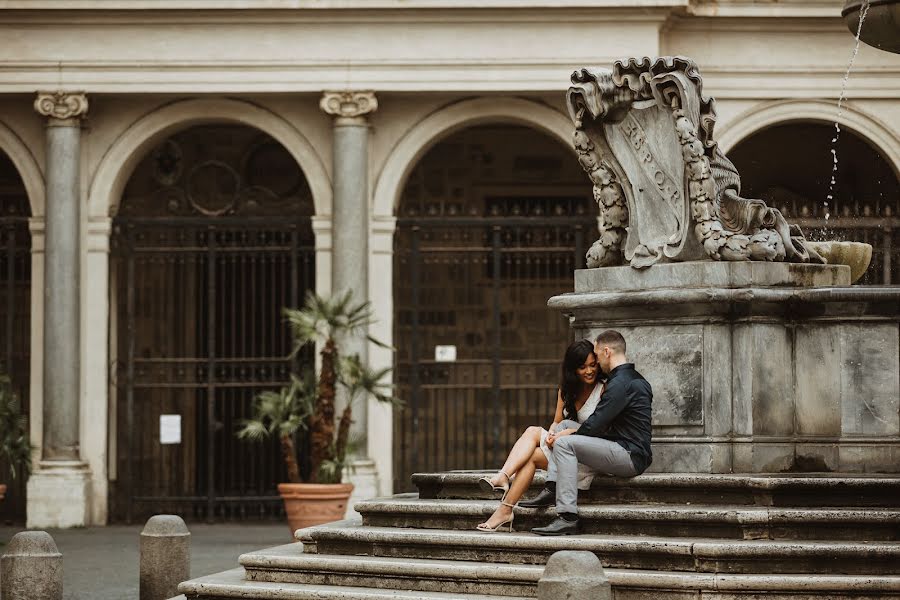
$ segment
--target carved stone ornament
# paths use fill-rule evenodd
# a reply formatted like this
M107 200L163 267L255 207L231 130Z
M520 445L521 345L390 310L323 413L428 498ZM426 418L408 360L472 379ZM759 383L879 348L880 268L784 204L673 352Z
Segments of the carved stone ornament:
M567 93L567 106L575 126L574 143L581 165L591 178L600 216L600 236L586 255L589 268L627 263L641 269L659 262L694 260L706 257L716 260L754 260L825 263L824 259L811 249L797 226L789 225L779 210L767 206L762 200L741 198L739 172L718 147L712 133L716 118L713 100L702 95L702 78L694 61L680 56L621 60L610 69L582 69L572 74L572 84Z
M375 111L378 106L377 99L374 92L362 92L345 91L341 92L324 92L320 104L320 109L332 116L352 118L362 116Z
M73 92L58 91L54 92L38 92L33 108L40 114L50 118L62 120L84 117L88 110L88 101L86 95L82 92Z

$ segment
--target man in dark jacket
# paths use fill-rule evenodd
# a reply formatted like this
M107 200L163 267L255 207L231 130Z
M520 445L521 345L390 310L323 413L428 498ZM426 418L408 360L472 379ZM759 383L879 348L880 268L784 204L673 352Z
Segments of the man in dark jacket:
M546 488L533 500L519 503L525 507L552 506L555 495L558 518L546 527L531 529L535 533L542 535L564 535L578 533L577 484L579 462L599 473L620 477L632 477L643 472L652 462L651 441L651 418L652 390L650 385L635 369L633 364L626 362L624 337L618 332L610 330L600 334L595 341L595 352L600 367L607 375L606 388L594 413L581 424L574 421L563 421L547 441L552 449Z

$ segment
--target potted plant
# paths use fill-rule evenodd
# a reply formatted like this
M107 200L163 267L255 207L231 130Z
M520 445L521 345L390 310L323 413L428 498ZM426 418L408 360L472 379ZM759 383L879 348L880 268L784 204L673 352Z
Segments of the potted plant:
M343 518L353 486L341 481L354 445L350 435L353 403L373 397L382 402L398 403L390 392L390 386L380 382L390 369L374 371L363 364L357 355L345 355L340 348L346 339L373 323L372 314L368 303L353 304L351 292L329 300L310 292L302 308L284 310L294 341L293 356L310 343L319 348L320 366L317 374L308 372L306 376L292 375L290 384L277 391L263 392L255 399L252 418L243 421L237 436L256 441L276 435L287 470L288 482L278 484L292 531ZM301 475L296 436L301 430L308 438L308 476L304 479ZM348 401L337 421L335 402L339 386L345 388ZM380 342L368 336L368 340L382 346Z
M29 441L28 432L27 416L22 414L20 400L13 390L9 377L0 372L0 463L7 464L9 475L13 481L17 476L17 466L28 475L31 468L31 446ZM0 484L0 501L4 497L7 488L6 484Z

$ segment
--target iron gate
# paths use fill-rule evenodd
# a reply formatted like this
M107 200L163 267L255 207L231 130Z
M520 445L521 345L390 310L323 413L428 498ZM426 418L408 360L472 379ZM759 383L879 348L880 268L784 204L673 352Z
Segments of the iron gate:
M280 313L285 306L297 306L314 283L314 253L308 234L309 220L290 223L281 218L239 218L117 219L114 244L118 261L119 338L116 383L122 414L118 415L119 471L115 515L128 521L155 512L166 511L197 518L261 516L281 511L275 483L284 480L282 461L276 441L262 445L235 439L240 420L249 417L252 399L263 390L274 389L289 382L291 339ZM182 440L166 444L161 439L161 415L178 415Z
M526 426L551 421L555 404L561 355L571 335L565 318L545 306L549 297L572 290L574 269L582 267L586 248L593 241L597 226L589 198L503 198L486 199L487 216L443 215L399 218L395 244L395 311L394 344L397 349L395 381L407 407L395 413L394 488L399 491L410 489L410 475L417 471L499 467L508 449Z
M29 403L30 355L31 263L31 239L28 226L30 212L28 199L17 170L7 156L0 152L0 304L3 308L0 314L0 372L11 377L13 391L18 395L24 414L28 414ZM0 514L3 520L23 521L25 516L25 506L26 478L19 468L17 480L9 481L7 465L0 463L0 482L7 484L6 498L0 504Z
M127 521L166 511L196 519L278 516L282 509L275 485L286 477L276 439L262 444L236 439L241 420L249 417L255 395L287 384L292 367L290 333L281 310L299 304L314 285L314 244L310 216L313 212L312 197L302 172L290 154L273 138L245 126L203 124L175 134L149 153L130 176L114 226L111 268L114 313L110 327L116 414L110 416L117 433L109 449L115 456L110 497L113 518ZM298 362L310 361L310 352L300 354Z

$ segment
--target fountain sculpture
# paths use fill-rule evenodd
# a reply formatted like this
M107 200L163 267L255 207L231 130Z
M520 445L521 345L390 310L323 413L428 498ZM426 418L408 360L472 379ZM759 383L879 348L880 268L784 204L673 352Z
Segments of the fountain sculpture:
M654 387L654 470L675 472L895 471L900 463L900 351L900 287L851 287L851 267L833 261L855 263L857 278L868 263L872 247L864 244L812 244L776 210L761 201L740 196L740 175L715 142L715 102L703 95L701 73L692 60L680 56L621 60L610 69L582 69L574 72L567 98L579 161L591 179L600 211L600 236L587 255L588 268L575 272L575 292L551 298L549 305L567 314L577 335L589 337L608 327L622 330L629 342L629 353Z

